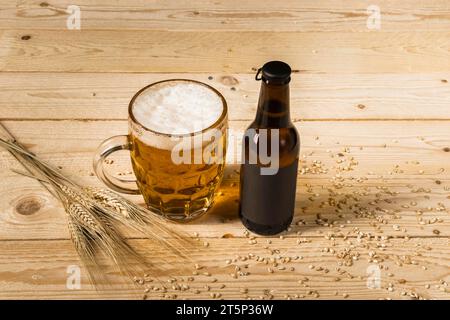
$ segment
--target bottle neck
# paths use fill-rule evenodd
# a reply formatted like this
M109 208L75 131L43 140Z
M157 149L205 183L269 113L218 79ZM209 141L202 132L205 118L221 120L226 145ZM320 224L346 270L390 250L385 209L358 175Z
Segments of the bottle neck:
M287 127L292 124L290 119L289 92L289 84L270 84L263 80L262 81L255 123L260 127L275 128L280 128Z

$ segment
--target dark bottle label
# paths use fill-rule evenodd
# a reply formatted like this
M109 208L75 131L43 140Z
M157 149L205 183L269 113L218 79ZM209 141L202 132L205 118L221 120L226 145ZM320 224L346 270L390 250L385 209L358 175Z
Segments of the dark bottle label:
M285 167L280 167L278 171L275 175L262 175L260 166L253 164L243 164L241 170L241 196L240 213L241 217L251 223L275 229L279 226L283 226L290 223L294 214L298 163L298 159L290 165ZM257 232L259 230L250 230Z

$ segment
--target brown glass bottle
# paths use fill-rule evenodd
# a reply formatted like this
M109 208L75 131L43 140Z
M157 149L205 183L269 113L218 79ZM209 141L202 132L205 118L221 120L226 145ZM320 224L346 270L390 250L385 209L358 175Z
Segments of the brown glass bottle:
M255 119L246 130L243 140L243 151L240 178L240 199L239 216L246 228L253 232L264 235L271 235L279 233L288 228L293 218L295 206L296 183L300 143L298 133L290 118L289 87L291 69L286 63L279 61L272 61L265 64L258 72L256 79L262 80L257 112ZM278 162L278 170L274 169L273 162ZM262 78L257 78L260 73ZM267 153L269 157L263 157ZM271 159L269 164L267 158ZM278 143L278 148L274 147Z

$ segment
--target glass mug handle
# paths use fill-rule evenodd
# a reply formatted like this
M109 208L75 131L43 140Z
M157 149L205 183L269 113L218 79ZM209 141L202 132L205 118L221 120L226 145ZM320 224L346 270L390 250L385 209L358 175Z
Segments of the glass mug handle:
M102 142L95 152L93 163L94 170L98 178L110 188L115 191L122 193L129 194L141 194L137 187L136 180L127 180L118 178L113 176L106 171L104 167L105 159L111 154L117 151L122 150L130 150L130 143L127 135L117 135L119 136L114 136Z

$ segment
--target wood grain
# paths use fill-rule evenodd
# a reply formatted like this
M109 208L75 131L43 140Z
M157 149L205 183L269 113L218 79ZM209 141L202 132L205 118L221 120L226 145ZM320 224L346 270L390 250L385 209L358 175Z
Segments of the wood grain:
M433 230L439 230L439 236L450 236L449 195L450 180L449 153L446 148L450 146L449 123L445 121L391 122L387 121L337 122L296 122L302 141L302 161L299 168L311 168L313 161L320 161L328 172L320 174L307 173L299 176L296 212L296 220L303 219L308 223L304 226L296 226L288 236L295 237L298 230L307 236L323 236L329 230L316 227L317 214L330 221L336 221L334 231L345 234L356 227L365 232L402 237L406 235L431 237L436 236ZM100 142L107 137L127 132L127 121L5 121L8 128L25 144L47 161L63 168L65 172L88 184L102 186L92 172L92 162L93 152ZM12 157L2 150L0 156L0 239L67 239L65 220L61 206L36 183L26 178L21 178L7 169L12 167L20 168ZM189 232L199 232L202 236L220 237L226 233L242 236L244 229L237 217L238 182L237 165L230 163L215 208L205 217L184 227ZM337 195L331 197L329 189L334 189L336 172L342 167L347 166L352 156L359 163L351 171L342 173L342 177L347 177ZM114 158L115 162L110 168L113 173L129 170L129 154L123 153ZM327 204L329 197L348 201L339 217L335 206ZM244 121L230 121L230 128L238 132L249 124ZM229 149L228 159L235 163L240 157L240 148ZM33 208L39 207L33 214L21 214L24 203ZM368 209L368 215L360 214L360 210L355 210L354 203ZM422 220L427 224L420 223L416 210L423 210ZM393 230L393 224L398 225L406 231ZM142 203L141 197L134 197L135 201ZM376 219L386 219L385 224ZM439 211L439 203L445 206ZM357 182L357 178L368 179ZM307 185L313 189L308 192ZM339 165L336 160L344 162ZM386 186L387 190L379 189Z
M274 59L286 61L296 70L311 73L397 73L402 72L415 73L448 71L450 67L450 32L426 32L420 33L398 32L387 33L289 32L173 32L149 30L132 30L98 31L94 30L70 31L42 30L34 29L29 31L9 30L0 32L0 71L102 72L189 72L254 73L254 69L266 62Z
M387 242L384 252L377 247L377 241L369 241L366 247L353 240L345 242L338 240L334 247L331 240L317 239L297 246L293 239L273 239L270 249L279 250L279 254L271 255L269 250L263 248L265 244L249 245L247 239L209 239L210 247L206 251L192 252L192 261L204 267L191 283L187 281L194 267L182 268L179 261L169 256L161 249L144 240L133 240L129 243L164 269L159 275L162 285L166 285L169 294L178 294L177 298L200 299L211 299L210 293L220 293L223 299L267 298L265 291L270 291L275 299L294 298L296 294L307 299L316 298L307 291L318 292L318 299L344 299L343 294L348 293L348 299L411 299L409 293L414 292L425 298L449 299L449 291L440 281L450 282L449 268L450 258L448 249L449 239L412 239L408 241L394 239ZM71 243L67 240L39 241L0 241L0 299L54 299L119 298L134 299L143 297L145 287L160 284L156 281L136 289L125 286L126 282L109 268L104 268L113 284L98 293L88 284L84 269L82 269L81 290L70 290L66 288L67 268L72 265L80 265ZM302 256L302 259L279 265L285 266L287 270L280 270L274 266L274 273L268 273L265 263L258 263L254 260L238 261L227 266L226 259L232 260L237 256L246 256L250 253L268 258L277 256L288 257ZM368 266L377 264L368 262L369 251L374 251L383 261L378 263L389 270L382 269L380 274L381 289L367 289ZM331 253L323 252L323 247L332 247L337 254L349 247L353 245L353 254L358 253L359 257L351 266L339 267L344 272L341 276L336 270L340 259ZM188 284L190 289L182 292L176 291L165 281L170 278L175 278L179 284ZM251 274L236 279L231 277L236 265ZM151 291L146 295L150 299L161 299L162 293ZM309 279L304 286L297 281L305 277ZM397 266L398 261L414 261L415 264L407 263ZM330 269L328 273L317 271L319 267ZM387 291L388 283L393 283L393 292ZM242 288L248 288L248 294L241 293ZM210 272L211 276L201 275L206 271ZM205 285L211 286L210 292L205 289ZM315 270L310 269L310 265L316 266ZM294 267L295 271L290 271L289 267ZM221 284L225 285L224 289L219 288ZM402 291L408 294L402 296ZM199 294L193 293L197 289ZM217 282L211 282L215 278Z
M127 106L134 93L149 83L172 78L188 78L208 83L219 90L226 98L229 108L229 118L233 120L252 120L255 116L260 84L254 80L254 75L242 74L145 73L141 74L115 73L0 73L0 82L2 86L0 93L0 119L12 119L16 120L31 119L100 119L118 119L123 120L127 118ZM450 100L450 72L425 74L294 74L290 83L291 95L291 117L297 120L389 120L422 119L450 120L450 110L447 105Z
M192 287L181 294L169 288L167 294L189 299L208 298L214 293L225 299L268 298L267 291L276 299L298 298L305 299L408 299L412 298L449 299L450 263L450 112L450 4L448 0L390 0L304 1L171 0L139 1L78 0L81 10L81 30L68 30L66 26L68 0L0 0L0 120L32 151L84 183L102 186L92 172L92 158L95 148L105 138L127 132L126 107L132 95L146 84L163 79L181 77L207 82L221 91L229 103L232 134L226 171L214 208L202 218L190 224L178 226L190 234L197 232L209 247L192 253L192 266L175 259L137 233L124 230L128 242L161 267L159 279L140 288L126 286L123 278L105 265L104 270L113 284L99 292L90 286L82 267L82 290L69 290L66 286L68 266L80 264L68 236L63 208L38 183L9 171L20 166L6 151L0 149L0 299L51 298L75 299L88 298L142 298L146 286L164 284L171 277ZM301 136L301 156L294 223L282 237L256 238L257 244L251 244L237 216L239 175L240 134L254 117L260 83L253 80L255 70L265 62L274 59L287 61L293 68L291 112ZM256 262L254 258L243 260L250 253L267 258L302 256L296 260L273 267L274 273L268 273L268 265ZM129 171L129 155L125 152L115 154L109 168L113 172ZM381 11L381 29L375 30L367 27L369 5L377 4ZM368 269L371 265L381 267L381 289L367 289ZM194 263L200 263L212 276L198 275L189 283ZM146 296L150 299L168 298L152 290ZM251 274L233 278L237 266ZM132 196L132 200L142 204L141 196ZM309 281L297 282L306 276Z
M75 3L81 8L81 29L122 29L196 30L269 31L304 31L325 32L329 31L366 32L374 31L367 28L368 13L367 8L375 3L381 10L381 31L448 31L450 27L450 6L447 0L418 1L410 0L393 1L381 0L375 2L368 0L325 1L305 0L285 0L281 2L266 1L262 4L259 0L240 1L236 0L220 1L213 0L181 1L145 1L133 0L119 3L103 0L79 0ZM36 0L19 1L17 5L10 1L3 0L1 4L0 19L0 29L65 29L69 14L65 9L74 2L69 0L54 0L50 1Z

